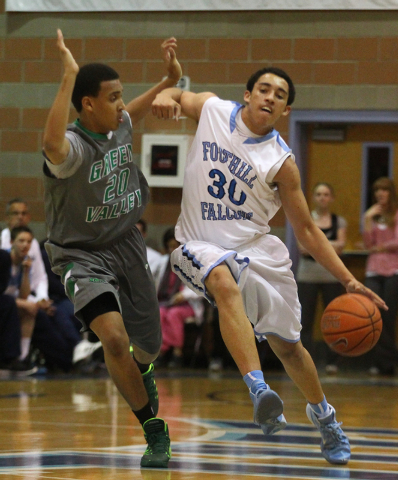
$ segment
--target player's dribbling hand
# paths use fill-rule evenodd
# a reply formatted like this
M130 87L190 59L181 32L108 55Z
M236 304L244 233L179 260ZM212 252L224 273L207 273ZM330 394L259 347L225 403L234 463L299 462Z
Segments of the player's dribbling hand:
M347 293L355 293L362 294L370 298L378 307L388 311L388 307L384 301L378 295L368 288L366 287L360 282L355 279L353 279L346 285L346 289Z
M168 78L172 80L175 85L178 82L182 75L182 69L177 59L176 55L175 48L177 48L177 43L176 38L172 37L165 40L161 45L163 59L164 59L168 73Z
M65 46L64 39L61 29L57 29L57 44L63 64L64 68L66 74L70 73L77 74L79 70L79 67L69 49Z

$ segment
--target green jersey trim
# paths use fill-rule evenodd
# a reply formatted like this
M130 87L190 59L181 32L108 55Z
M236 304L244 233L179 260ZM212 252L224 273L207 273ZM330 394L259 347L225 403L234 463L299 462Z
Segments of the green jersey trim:
M69 274L74 266L74 262L70 262L65 268L62 274L61 279L65 286L65 290L70 299L73 300L74 298L75 283L76 283L75 279Z
M79 119L75 119L74 124L77 126L87 134L91 137L95 139L106 140L108 140L108 138L106 134L102 134L94 132L91 131L86 128L80 123Z

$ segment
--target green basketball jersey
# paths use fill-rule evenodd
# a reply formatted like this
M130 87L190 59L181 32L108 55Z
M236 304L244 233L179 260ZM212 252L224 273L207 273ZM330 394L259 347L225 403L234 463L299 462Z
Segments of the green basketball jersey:
M68 125L68 130L75 133L75 137L83 149L82 163L76 172L66 179L60 179L52 175L45 164L44 169L45 207L49 241L63 247L96 248L109 244L132 228L142 216L149 197L149 187L142 173L133 161L132 148L132 127L129 115L124 111L124 120L117 130L107 135L96 134L85 129L78 122Z

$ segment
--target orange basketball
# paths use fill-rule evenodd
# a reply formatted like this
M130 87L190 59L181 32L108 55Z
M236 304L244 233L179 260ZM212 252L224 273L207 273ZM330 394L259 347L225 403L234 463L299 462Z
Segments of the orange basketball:
M342 295L334 299L326 308L321 319L321 330L325 341L331 349L341 355L353 357L362 355L372 349L379 339L382 329L382 321L380 312L378 308L371 299L363 295L350 293Z

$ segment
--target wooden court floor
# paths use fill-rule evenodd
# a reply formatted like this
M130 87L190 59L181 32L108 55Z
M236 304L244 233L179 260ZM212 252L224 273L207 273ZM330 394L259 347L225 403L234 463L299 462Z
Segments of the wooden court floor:
M173 457L167 470L140 469L139 462L145 448L141 428L106 374L95 378L66 376L30 378L18 381L0 380L0 477L12 480L99 480L182 480L241 480L259 477L266 479L327 479L398 480L398 379L380 378L376 380L357 372L321 378L328 400L335 408L352 445L352 459L347 466L332 466L320 455L319 434L306 419L304 399L286 375L274 373L266 375L266 380L283 397L288 428L267 438L252 422L252 407L246 387L238 374L232 371L221 376L209 376L205 370L183 370L175 373L159 372L157 378L160 400L159 416L168 420L172 441Z

